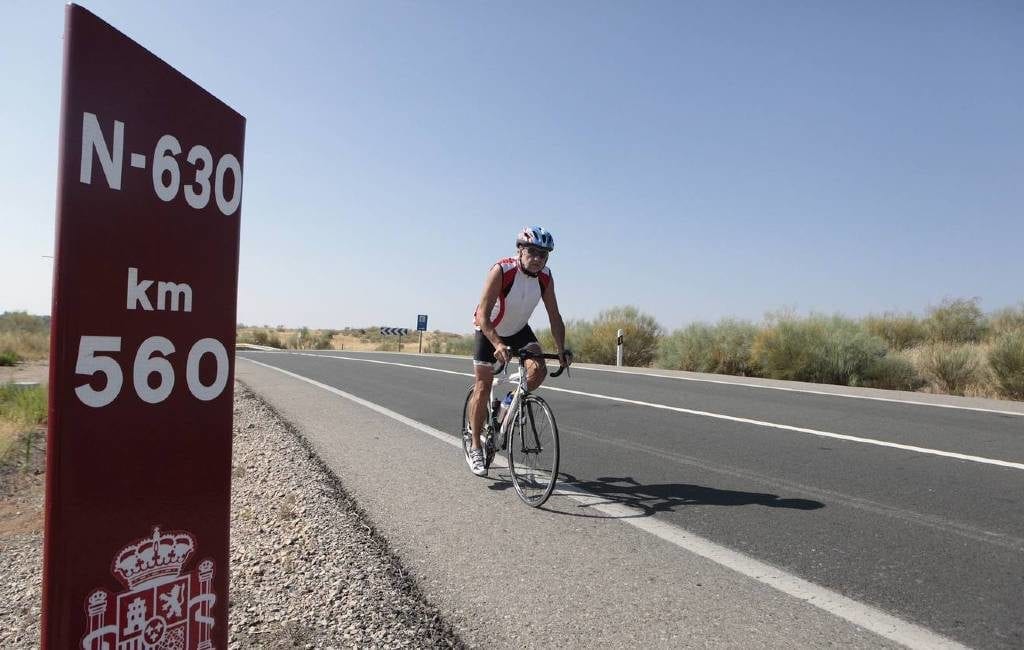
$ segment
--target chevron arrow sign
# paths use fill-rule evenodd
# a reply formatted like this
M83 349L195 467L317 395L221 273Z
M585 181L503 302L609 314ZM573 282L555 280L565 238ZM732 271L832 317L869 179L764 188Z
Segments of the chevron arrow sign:
M379 332L383 335L408 335L410 331L408 328L403 328L381 327Z

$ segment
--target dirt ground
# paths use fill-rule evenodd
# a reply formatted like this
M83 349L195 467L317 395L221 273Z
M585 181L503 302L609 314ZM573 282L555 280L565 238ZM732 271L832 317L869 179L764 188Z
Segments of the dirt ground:
M48 377L49 369L47 361L33 361L18 364L14 366L0 366L0 384L12 382L29 381L44 383L48 382Z
M41 533L43 528L44 479L41 461L31 474L23 474L20 469L13 469L8 473L8 468L0 469L4 473L0 479L4 484L4 493L0 493L0 542L9 537L30 533Z

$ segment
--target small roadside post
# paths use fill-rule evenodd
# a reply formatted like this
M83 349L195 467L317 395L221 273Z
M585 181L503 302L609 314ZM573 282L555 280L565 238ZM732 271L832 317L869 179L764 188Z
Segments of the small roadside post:
M419 334L419 353L422 354L422 346L423 332L427 330L427 323L428 315L420 314L417 318L417 330Z
M617 333L617 342L616 361L616 365L620 367L622 366L623 358L623 330L618 328Z

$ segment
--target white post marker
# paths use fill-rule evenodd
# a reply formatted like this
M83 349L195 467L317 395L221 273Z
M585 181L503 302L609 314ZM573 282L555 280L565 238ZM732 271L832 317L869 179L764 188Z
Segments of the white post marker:
M618 328L617 333L617 341L616 362L616 366L622 367L623 363L623 330Z

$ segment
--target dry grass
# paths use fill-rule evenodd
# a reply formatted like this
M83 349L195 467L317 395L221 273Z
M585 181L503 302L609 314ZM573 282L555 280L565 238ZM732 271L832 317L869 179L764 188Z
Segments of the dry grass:
M36 360L47 359L49 352L49 333L37 332L13 331L0 332L0 353L5 352L13 353L19 360Z
M20 430L18 426L8 420L0 419L0 464L6 458L19 438Z
M991 344L968 343L964 344L934 343L920 346L908 351L906 355L921 376L928 383L923 387L924 392L953 395L998 399L1002 397L986 359L990 348Z
M9 384L1 384L0 389L0 467L15 458L20 448L32 448L41 434L39 425L45 422L46 417L47 395L45 388L36 386L29 388L19 388Z

